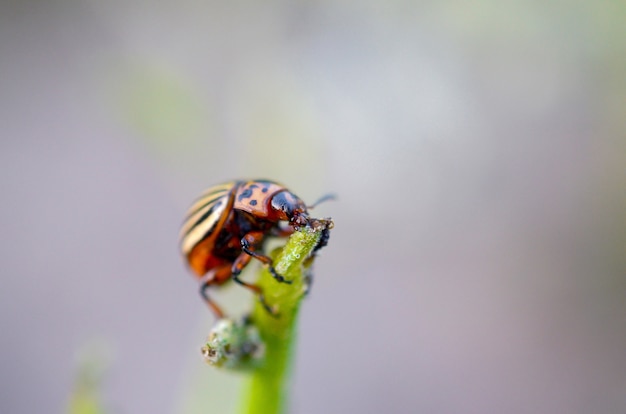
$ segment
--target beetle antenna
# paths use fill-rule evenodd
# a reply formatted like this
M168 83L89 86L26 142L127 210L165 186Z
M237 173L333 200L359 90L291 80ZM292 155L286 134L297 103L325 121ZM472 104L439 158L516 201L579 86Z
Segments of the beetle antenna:
M307 206L307 209L312 209L321 203L327 201L332 200L336 200L336 198L337 198L335 194L330 193L323 196L310 206Z

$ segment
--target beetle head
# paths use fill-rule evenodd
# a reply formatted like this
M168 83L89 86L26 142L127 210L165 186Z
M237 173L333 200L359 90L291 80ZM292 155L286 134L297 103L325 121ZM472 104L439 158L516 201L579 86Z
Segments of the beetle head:
M306 204L294 194L288 191L281 191L273 196L271 203L271 208L273 211L275 220L289 221L293 225L297 227L303 226L308 223L308 216Z

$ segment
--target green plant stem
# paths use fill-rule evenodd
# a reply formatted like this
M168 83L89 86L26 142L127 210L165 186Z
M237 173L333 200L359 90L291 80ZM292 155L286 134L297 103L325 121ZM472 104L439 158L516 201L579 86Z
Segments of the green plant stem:
M257 300L252 313L252 320L259 330L261 337L265 344L265 355L263 363L253 371L249 383L243 412L249 414L276 414L283 413L287 402L289 369L295 340L296 322L300 303L307 289L306 267L310 266L312 260L307 260L320 240L321 230L305 228L291 235L284 248L275 250L273 256L276 271L292 284L278 283L266 269L262 270L258 283L262 288L265 295L266 302L278 312L278 316L272 316Z

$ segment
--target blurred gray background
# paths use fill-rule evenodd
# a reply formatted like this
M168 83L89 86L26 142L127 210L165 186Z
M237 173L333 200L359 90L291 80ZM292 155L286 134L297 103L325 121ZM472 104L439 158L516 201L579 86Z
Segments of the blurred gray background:
M100 386L105 407L115 413L228 413L236 409L241 377L204 366L198 352L212 320L177 250L178 229L187 205L207 186L237 177L268 177L282 182L310 203L326 192L337 192L340 200L320 206L314 213L336 219L330 243L316 262L316 282L302 309L292 397L293 413L626 413L626 57L625 1L524 1L252 2L103 2L75 1L3 1L0 6L0 263L3 281L0 302L0 413L64 413L82 355L103 353L109 367ZM234 313L245 311L252 300L248 292L234 287L219 293L219 300Z

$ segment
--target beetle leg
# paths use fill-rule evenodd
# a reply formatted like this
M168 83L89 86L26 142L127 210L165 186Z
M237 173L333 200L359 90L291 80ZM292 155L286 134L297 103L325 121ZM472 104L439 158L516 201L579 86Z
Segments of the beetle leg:
M273 262L271 258L267 256L257 252L253 250L255 244L259 244L262 240L263 234L262 232L250 232L244 236L241 240L241 245L244 252L250 256L255 258L268 267L269 271L272 275L278 282L290 284L293 282L287 280L281 275L277 273L273 266Z
M264 296L262 289L258 285L246 282L240 279L239 277L242 270L249 262L251 260L252 256L245 253L240 254L232 265L232 278L235 282L248 289L255 293L261 304L268 313L273 316L278 316L278 312L267 303Z
M221 283L229 278L231 274L231 270L230 266L222 266L211 271L201 278L200 294L216 317L218 319L223 319L224 314L220 307L210 298L207 291L213 285Z
M276 237L287 237L294 233L295 229L291 226L287 227L283 227L277 226L271 229L270 235Z
M330 235L330 230L328 227L324 227L326 228L323 228L322 233L320 239L318 243L315 247L313 251L314 254L316 252L327 245Z

